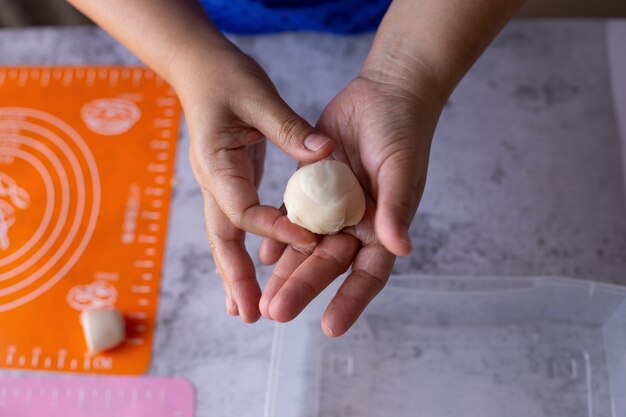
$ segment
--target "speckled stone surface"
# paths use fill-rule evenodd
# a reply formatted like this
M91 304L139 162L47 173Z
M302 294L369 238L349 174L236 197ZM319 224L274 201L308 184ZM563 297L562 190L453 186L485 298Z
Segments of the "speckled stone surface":
M416 244L413 254L396 262L396 272L477 275L560 275L626 284L626 208L615 118L611 97L605 46L605 27L603 22L516 22L504 30L451 97L435 136L426 193L411 232ZM153 364L150 374L186 376L195 384L198 396L198 417L262 416L272 339L273 325L263 320L251 327L225 315L223 295L203 233L200 196L186 161L187 136L184 130L181 138ZM313 122L324 106L357 72L371 41L371 36L339 38L314 34L284 34L260 38L234 38L238 44L265 67L285 98L299 112ZM94 28L0 31L0 65L31 64L135 64L139 61L104 33ZM280 204L287 173L296 165L270 146L261 196L264 203ZM249 249L255 251L259 239L249 238ZM260 267L259 276L265 281L269 269Z

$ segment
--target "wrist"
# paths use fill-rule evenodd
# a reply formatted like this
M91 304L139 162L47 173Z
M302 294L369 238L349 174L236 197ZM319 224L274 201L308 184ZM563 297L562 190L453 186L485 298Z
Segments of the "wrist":
M390 48L385 48L385 54L378 54L374 51L371 52L359 74L360 77L385 87L391 94L404 97L428 109L436 118L440 114L453 88L446 85L435 76L428 68L426 64L403 53L396 53Z
M220 86L219 78L224 74L224 68L229 68L234 60L234 55L241 54L238 49L225 38L213 38L206 42L197 42L182 46L170 56L165 74L165 78L174 88L182 100L200 90L200 86Z

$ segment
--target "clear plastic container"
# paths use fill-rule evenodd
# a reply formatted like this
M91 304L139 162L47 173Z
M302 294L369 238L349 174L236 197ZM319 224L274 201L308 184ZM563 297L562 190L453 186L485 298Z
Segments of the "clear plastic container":
M294 322L276 328L266 407L265 417L607 417L626 417L626 288L565 278L393 277L389 286L375 299L349 334L336 339L324 338L320 326L320 317L336 287L324 293Z

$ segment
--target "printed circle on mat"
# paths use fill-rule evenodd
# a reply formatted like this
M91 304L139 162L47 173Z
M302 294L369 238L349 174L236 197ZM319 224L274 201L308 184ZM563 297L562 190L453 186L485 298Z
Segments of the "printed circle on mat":
M98 134L108 136L118 135L127 132L138 121L141 116L141 112L137 105L131 101L123 99L113 98L95 100L84 105L81 110L81 117L89 129Z
M0 312L12 309L28 302L42 294L64 277L78 260L90 240L94 230L100 205L100 184L97 166L91 152L82 138L65 122L47 113L34 109L0 107Z

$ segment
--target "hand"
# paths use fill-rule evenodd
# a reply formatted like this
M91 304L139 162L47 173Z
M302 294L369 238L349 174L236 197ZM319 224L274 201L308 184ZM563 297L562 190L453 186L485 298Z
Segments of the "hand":
M334 235L323 236L310 256L270 239L265 239L260 249L260 259L267 264L278 262L261 297L260 310L265 317L281 322L292 320L325 288L352 265L352 270L327 308L322 319L322 328L327 336L339 336L349 329L372 299L382 290L392 270L396 255L405 255L412 250L408 230L414 216L424 189L431 140L441 108L392 83L376 81L362 75L352 81L323 111L316 127L337 141L336 158L349 164L366 192L367 207L364 219L357 225Z
M213 47L210 56L203 60L202 55L179 56L172 73L178 74L174 84L184 107L191 137L190 160L192 168L203 194L206 231L218 272L222 279L225 292L227 311L233 315L240 315L244 322L254 322L260 317L259 304L261 293L255 275L255 268L244 244L244 231L255 233L310 252L315 245L315 235L291 223L283 212L273 207L261 205L256 189L262 176L265 145L264 138L268 138L289 155L299 161L311 162L324 158L333 151L334 142L318 132L289 108L280 97L268 77L256 63L230 44L219 48Z

